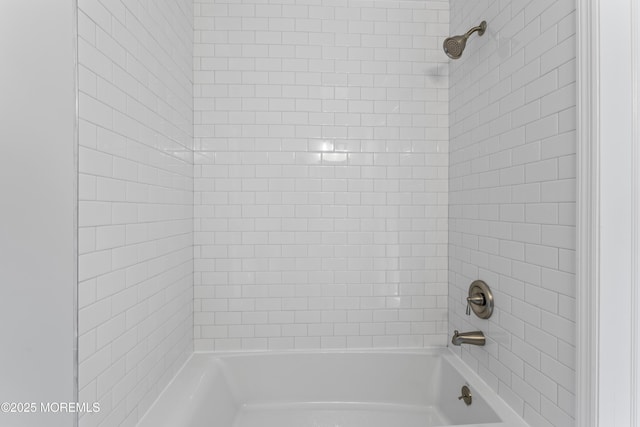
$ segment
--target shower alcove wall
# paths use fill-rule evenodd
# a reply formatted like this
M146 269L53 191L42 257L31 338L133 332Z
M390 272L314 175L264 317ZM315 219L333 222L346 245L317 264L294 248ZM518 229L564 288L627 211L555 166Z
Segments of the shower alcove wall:
M573 265L575 114L575 23L573 1L479 1L470 6L462 0L443 1L255 2L129 2L80 0L78 14L80 145L79 289L80 401L101 401L103 412L81 418L80 426L134 425L193 350L225 350L445 346L450 330L484 329L489 339L485 349L459 350L459 355L532 426L567 426L573 423L574 290ZM489 282L496 293L496 316L486 323L465 317L462 290L477 277ZM452 65L440 49L443 38L464 31L485 18L490 26L483 37L470 40L463 57Z

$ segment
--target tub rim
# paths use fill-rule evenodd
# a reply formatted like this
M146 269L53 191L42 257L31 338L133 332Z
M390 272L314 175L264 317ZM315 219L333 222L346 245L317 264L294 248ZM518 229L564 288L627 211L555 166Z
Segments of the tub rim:
M497 423L464 424L464 427L530 427L500 396L497 391L493 390L488 384L449 347L430 346L421 348L352 348L342 349L338 348L324 349L282 349L266 350L262 349L248 350L195 351L191 354L143 415L137 425L148 416L162 397L172 386L180 375L185 371L187 366L194 363L204 363L228 357L238 357L243 358L247 357L297 355L348 354L386 354L436 356L442 357L447 362L461 375L465 382L473 391L482 397L493 411L497 414L501 421ZM202 362L197 361L202 358Z

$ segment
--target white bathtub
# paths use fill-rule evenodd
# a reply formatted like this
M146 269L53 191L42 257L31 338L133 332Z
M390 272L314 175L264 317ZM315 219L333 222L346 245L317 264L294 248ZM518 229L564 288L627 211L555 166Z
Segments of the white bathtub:
M369 351L246 353L195 353L139 423L139 427L430 427L440 426L517 427L527 426L484 382L447 349L430 349L417 351ZM459 398L461 387L466 384L471 390L473 401L469 407Z

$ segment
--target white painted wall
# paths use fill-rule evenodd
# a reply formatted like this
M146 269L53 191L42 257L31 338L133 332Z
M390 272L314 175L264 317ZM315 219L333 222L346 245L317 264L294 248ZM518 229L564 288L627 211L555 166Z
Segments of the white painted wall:
M0 332L2 347L0 354L0 402L66 402L75 400L74 357L74 295L76 284L75 223L76 197L74 148L75 106L75 26L73 1L23 0L0 1L0 144L2 148L0 163ZM13 415L1 413L0 420L1 425L67 427L73 425L73 414L25 414Z
M192 1L117 1L78 0L79 95L79 383L81 400L101 402L101 412L80 417L80 426L105 426L134 425L159 394L193 350L193 211L192 106L193 16Z
M471 366L531 425L567 427L574 424L575 360L575 213L576 188L575 81L575 2L571 0L500 1L496 0L451 0L451 34L461 34L486 19L489 28L484 36L471 38L461 59L451 62L450 81L450 161L449 308L450 331L483 330L488 338L486 347L454 347L464 360ZM486 321L464 315L469 284L476 279L484 279L494 291L496 307L493 317Z
M298 2L276 2L207 0L196 2L195 69L195 337L197 350L358 347L415 347L446 344L448 88L446 58L440 47L448 29L448 1Z
M600 2L600 113L600 204L601 208L600 223L600 322L599 365L603 367L598 378L600 390L599 407L599 426L616 427L631 426L631 409L634 404L629 398L633 376L631 371L634 339L631 313L633 309L632 289L633 265L639 261L632 259L634 186L632 181L633 155L633 98L632 83L631 1L625 0L616 2Z

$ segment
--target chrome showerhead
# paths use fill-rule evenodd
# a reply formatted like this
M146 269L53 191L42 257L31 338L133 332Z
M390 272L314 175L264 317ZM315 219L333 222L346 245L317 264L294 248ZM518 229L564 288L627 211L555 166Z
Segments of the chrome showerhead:
M478 32L479 36L482 36L486 30L487 26L486 21L482 21L480 25L471 29L463 35L458 35L450 37L444 40L443 47L445 53L452 59L456 59L460 58L465 48L467 40L474 32Z

